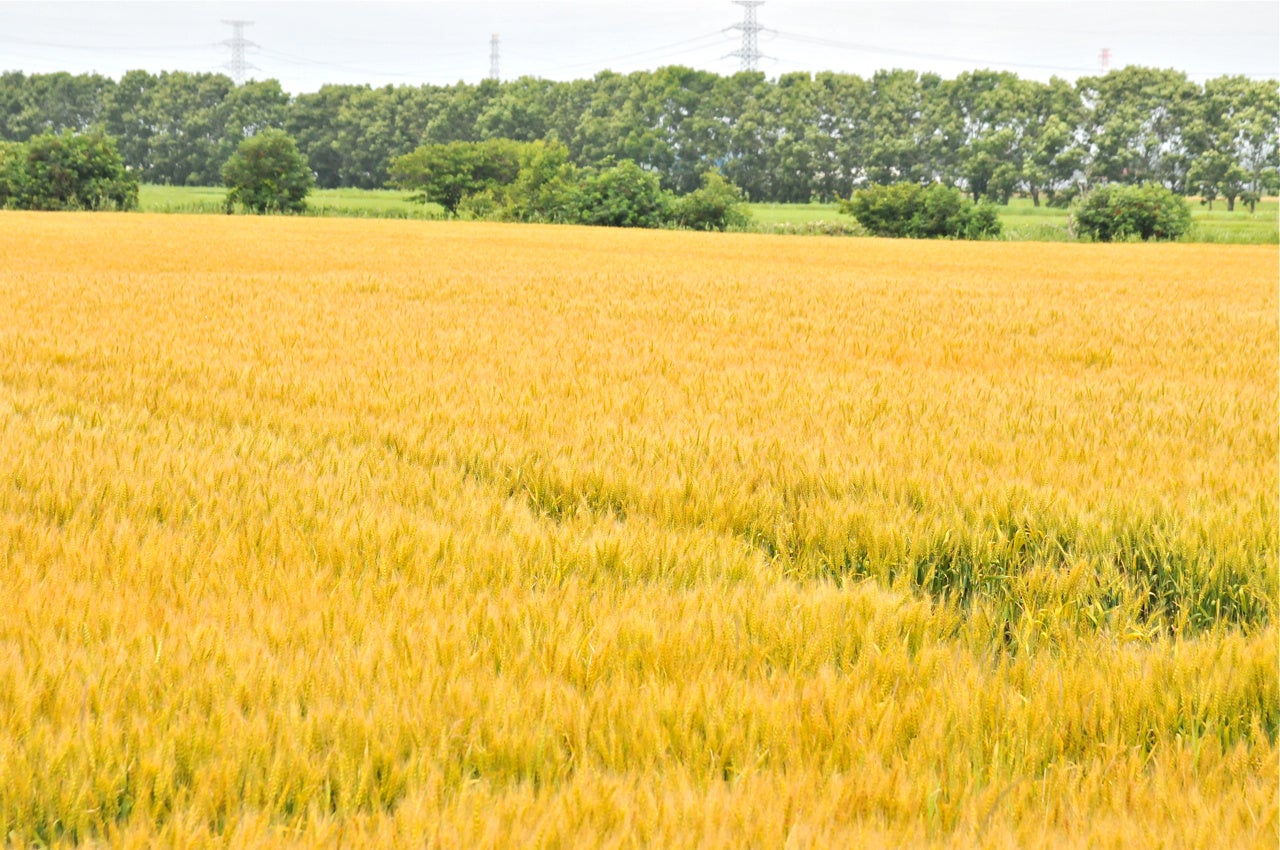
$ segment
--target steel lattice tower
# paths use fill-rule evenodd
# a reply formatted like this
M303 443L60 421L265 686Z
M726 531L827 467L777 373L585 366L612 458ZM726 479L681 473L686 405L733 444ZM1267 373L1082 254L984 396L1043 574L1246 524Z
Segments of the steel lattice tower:
M231 38L220 43L231 49L231 60L222 66L230 71L233 81L238 85L243 84L246 71L258 67L247 62L245 56L246 48L258 46L244 37L244 31L246 27L250 26L255 22L244 20L229 20L223 19L222 23L232 27L233 32Z
M500 53L499 50L499 35L495 33L491 36L490 47L490 65L489 78L496 81L500 79L499 62Z
M757 8L763 5L766 0L732 0L735 4L744 7L744 18L741 23L732 25L727 29L736 29L741 31L742 35L741 49L726 55L730 57L738 57L741 61L741 70L750 71L758 71L758 63L761 58L765 58L758 48L758 33L765 28L758 22L756 12Z

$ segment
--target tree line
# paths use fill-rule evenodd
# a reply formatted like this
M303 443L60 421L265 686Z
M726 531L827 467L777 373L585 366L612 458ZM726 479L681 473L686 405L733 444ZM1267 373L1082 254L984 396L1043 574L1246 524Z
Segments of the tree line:
M846 198L858 187L903 182L943 182L999 204L1020 193L1038 203L1066 203L1078 189L1106 183L1158 183L1177 193L1225 199L1231 207L1240 196L1280 191L1280 92L1275 81L1229 76L1196 83L1179 71L1131 67L1077 80L1027 81L1010 72L972 71L947 79L928 73L889 69L867 77L829 72L786 74L772 80L755 71L725 75L675 66L623 75L606 71L590 79L562 82L532 78L439 86L326 85L316 92L290 96L274 79L235 85L225 74L130 71L118 81L95 74L0 74L0 140L23 141L42 133L99 131L116 139L125 164L143 183L214 185L240 141L270 127L294 136L320 187L378 188L387 185L393 161L426 144L496 140L559 142L577 166L632 160L659 179L662 188L682 195L700 189L707 170L716 169L755 201L792 202Z

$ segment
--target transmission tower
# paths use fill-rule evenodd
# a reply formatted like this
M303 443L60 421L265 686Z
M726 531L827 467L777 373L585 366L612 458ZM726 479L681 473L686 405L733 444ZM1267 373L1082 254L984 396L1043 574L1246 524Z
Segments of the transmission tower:
M740 30L742 34L742 42L739 50L729 53L726 57L738 57L741 61L741 70L750 71L757 71L759 59L766 58L760 51L758 45L758 34L765 29L757 20L756 9L764 4L765 0L731 0L735 4L744 8L744 17L743 22L729 26L726 30Z
M500 55L499 40L499 35L493 32L490 43L490 65L489 78L496 81L500 79L499 62Z
M220 44L231 48L231 60L222 66L230 71L233 81L238 85L243 84L246 71L252 69L257 70L257 66L247 62L245 56L246 48L259 46L244 37L244 31L246 27L250 26L255 22L244 20L229 20L223 19L222 23L232 27L232 37Z

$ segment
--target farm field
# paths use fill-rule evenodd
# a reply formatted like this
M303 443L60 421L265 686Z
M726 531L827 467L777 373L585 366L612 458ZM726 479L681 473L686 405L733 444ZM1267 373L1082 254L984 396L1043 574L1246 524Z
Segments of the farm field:
M307 200L310 214L323 217L391 218L406 219L435 219L443 217L443 209L435 204L422 204L409 201L410 192L394 190L342 188L338 189L313 189ZM226 189L222 187L144 185L140 186L139 207L143 212L174 213L219 214L224 212Z
M1277 249L1263 246L913 242L362 219L2 212L0 226L0 833L13 845L510 847L1274 847L1280 827L1277 439Z
M1253 244L1280 244L1280 204L1274 199L1264 200L1252 214L1242 205L1228 214L1222 201L1211 211L1192 200L1191 205L1194 227L1185 242ZM316 189L307 200L313 215L329 217L372 217L426 219L443 218L443 211L437 204L423 205L408 201L410 192L380 189ZM1010 241L1070 241L1067 209L1035 207L1029 199L1015 198L1007 206L997 207L1005 231L1004 238ZM761 203L749 205L755 229L769 232L834 225L837 230L854 230L857 226L852 217L840 214L838 204L787 204ZM190 187L143 185L140 194L140 207L145 212L221 213L226 190L219 187Z
M1212 211L1201 205L1194 199L1189 199L1194 227L1183 241L1197 243L1256 244L1280 244L1280 206L1275 199L1268 199L1258 204L1253 213L1241 204L1233 212L1227 212L1225 202L1217 202ZM996 207L1005 233L1001 238L1010 241L1026 241L1059 242L1073 240L1068 225L1069 210L1063 208L1035 207L1029 198L1013 198L1008 205ZM850 216L841 215L837 204L751 204L755 224L762 229L781 226L812 226L822 222L854 222Z

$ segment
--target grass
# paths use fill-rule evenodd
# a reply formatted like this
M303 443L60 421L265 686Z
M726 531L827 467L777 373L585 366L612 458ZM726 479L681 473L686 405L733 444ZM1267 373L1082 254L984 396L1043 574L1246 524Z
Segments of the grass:
M0 543L0 832L12 845L538 847L600 846L1273 847L1280 823L1277 359L1275 249L1257 246L964 243L820 239L452 222L0 212Z
M1234 212L1227 212L1223 202L1216 203L1213 211L1191 200L1193 229L1184 242L1252 244L1277 244L1280 240L1280 203L1271 199L1259 204L1253 213L1240 204ZM1072 241L1066 209L1034 206L1030 199L1015 198L1006 206L997 208L1007 241ZM751 204L755 226L767 232L786 232L790 229L805 229L809 232L821 232L820 223L840 222L851 223L851 218L841 215L837 204Z
M410 193L391 190L343 189L314 189L308 198L309 215L325 217L336 217L420 219L436 219L442 217L444 211L436 204L423 205L408 200ZM148 184L140 188L139 206L143 212L172 213L219 214L224 213L225 189L218 187L165 186Z
M1254 214L1242 205L1229 214L1221 201L1212 211L1192 203L1194 228L1185 241L1213 243L1280 244L1280 204L1274 198L1259 204ZM409 193L396 190L316 189L308 200L312 216L436 219L444 216L439 205L423 205L408 201ZM862 232L850 216L841 215L837 204L749 204L753 220L751 230L764 233L815 235L858 235ZM1018 198L999 210L1007 241L1071 241L1066 210L1033 205L1030 200ZM225 191L215 187L181 187L146 185L141 188L140 207L145 212L185 213L222 213Z

